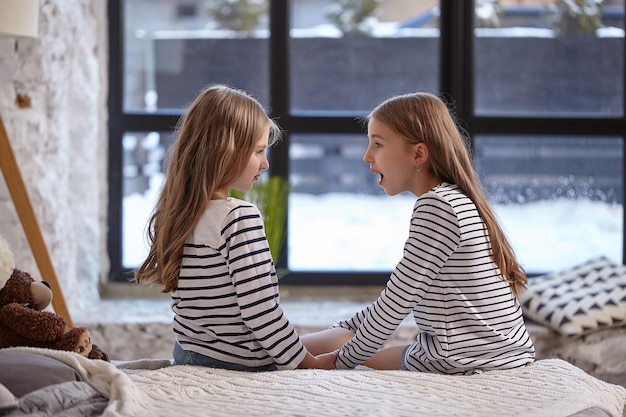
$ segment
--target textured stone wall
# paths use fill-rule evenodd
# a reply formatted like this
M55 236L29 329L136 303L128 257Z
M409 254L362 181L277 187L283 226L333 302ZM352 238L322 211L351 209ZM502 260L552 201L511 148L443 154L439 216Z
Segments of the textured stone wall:
M107 144L106 123L107 119L106 104L107 91L106 76L106 2L95 0L40 0L39 38L0 38L0 112L43 235L70 312L98 299L98 281L108 268L106 253L106 154ZM3 177L0 183L0 233L8 240L15 255L16 265L36 277L40 276ZM25 99L20 106L17 98Z

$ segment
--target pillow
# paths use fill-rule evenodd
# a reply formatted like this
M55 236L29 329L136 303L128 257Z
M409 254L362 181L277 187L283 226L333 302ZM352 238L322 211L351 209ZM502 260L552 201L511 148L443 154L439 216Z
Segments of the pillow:
M549 327L566 336L578 336L605 329L624 325L626 321L626 266L615 263L605 257L598 257L563 271L529 278L527 289L522 293L520 300L525 316L534 321Z
M56 359L33 353L27 352L10 351L0 350L0 384L5 386L15 397L20 397L31 392L50 385L71 381L82 381L80 374L73 368Z

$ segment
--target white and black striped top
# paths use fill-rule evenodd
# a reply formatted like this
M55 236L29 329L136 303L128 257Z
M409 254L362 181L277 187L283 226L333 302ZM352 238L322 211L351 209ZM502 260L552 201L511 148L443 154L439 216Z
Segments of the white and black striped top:
M233 198L211 201L185 245L178 286L171 294L174 316L173 327L178 342L183 349L199 353L223 361L257 367L275 363L278 369L295 369L305 357L306 351L293 327L284 315L279 303L278 281L265 234L262 217L257 207L247 202Z
M491 256L491 248L485 225L472 201L454 185L443 183L419 197L414 207L408 239L405 244L403 257L391 275L386 287L375 302L346 321L333 325L353 330L356 336L340 349L336 362L337 369L352 368L370 358L385 342L408 314L412 312L420 331L415 342L405 352L404 363L409 370L448 374L480 372L484 370L514 368L533 362L535 350L524 323L520 306L509 285L503 279Z

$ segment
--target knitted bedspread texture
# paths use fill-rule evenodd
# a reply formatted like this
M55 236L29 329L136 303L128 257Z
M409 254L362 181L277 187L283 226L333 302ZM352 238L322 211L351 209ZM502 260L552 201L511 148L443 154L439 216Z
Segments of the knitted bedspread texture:
M192 366L169 366L169 360L143 359L116 364L97 360L89 360L75 353L33 348L10 348L43 354L57 359L75 368L85 380L109 400L104 416L192 416L207 415L220 417L313 416L343 417L348 416L459 416L467 417L508 416L558 417L571 415L595 406L613 417L621 417L626 399L626 388L594 378L568 362L558 359L544 359L522 368L486 372L470 376L450 376L405 371L347 370L298 370L250 373Z

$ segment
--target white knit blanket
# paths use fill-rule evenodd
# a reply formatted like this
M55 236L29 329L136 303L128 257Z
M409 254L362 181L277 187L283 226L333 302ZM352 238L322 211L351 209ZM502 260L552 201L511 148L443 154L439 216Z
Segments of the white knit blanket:
M462 416L466 417L505 416L539 416L553 417L568 416L593 407L600 408L613 417L621 417L626 399L626 388L598 380L573 365L558 359L540 360L526 367L512 370L493 371L471 376L447 376L404 371L351 370L347 371L303 370L251 373L190 366L166 366L168 361L142 360L115 364L90 360L73 353L31 348L13 348L51 356L77 369L91 385L110 400L104 416L168 416L264 417L271 416L360 416Z

